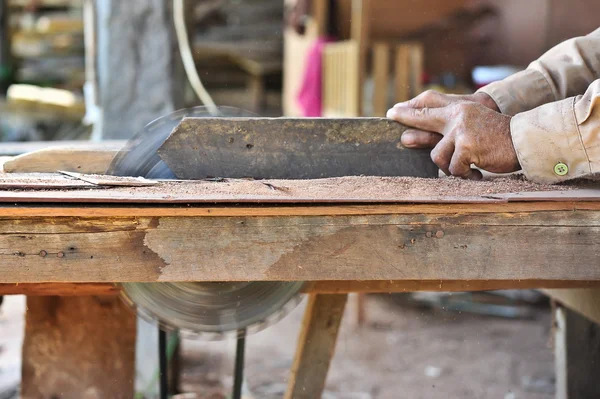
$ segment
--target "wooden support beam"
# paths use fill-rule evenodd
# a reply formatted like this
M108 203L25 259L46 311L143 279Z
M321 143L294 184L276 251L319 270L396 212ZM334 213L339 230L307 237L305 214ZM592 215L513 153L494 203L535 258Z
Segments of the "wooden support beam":
M336 294L334 295L311 295L305 313L301 331L299 337L294 361L292 368L285 399L309 399L320 398L324 389L329 366L334 353L336 341L348 296L344 294Z
M385 116L388 108L388 103L390 80L390 45L386 43L381 42L374 45L373 54L373 69L374 83L373 106L373 110L374 116Z
M487 207L478 205L478 213L451 212L453 207L437 207L442 214L421 213L366 215L368 208L352 215L352 208L341 208L350 215L334 216L141 217L135 216L107 217L0 217L0 275L3 283L73 282L229 281L418 280L564 280L569 281L600 280L600 271L597 267L597 238L600 233L600 211L576 210L582 203L567 211L536 211L512 213L482 212ZM89 208L101 214L107 209ZM321 212L306 206L306 212ZM396 209L416 209L420 207L398 207Z
M102 398L129 399L134 396L134 358L136 330L136 315L117 298L85 296L68 298L62 297L31 297L27 299L25 338L23 346L23 368L21 391L22 399L55 398L73 399L90 398Z
M549 296L563 305L578 312L589 319L600 324L600 289L597 287L591 286L593 287L571 287L579 289L557 289L560 287L553 287L556 289L548 289L544 291Z
M395 102L401 102L408 101L410 98L410 46L405 44L396 46L396 52L394 68L395 70Z
M515 289L544 289L553 288L545 293L557 291L591 291L600 292L600 281L572 281L550 280L472 280L462 281L440 280L409 280L385 281L319 281L306 283L301 292L307 294L335 294L358 293L397 293L427 291L432 292L458 292ZM90 296L118 295L121 291L118 284L104 283L0 283L0 295L55 296Z
M600 370L600 326L578 313L558 304L554 309L555 327L555 356L556 378L556 399L600 398L600 385L597 381Z

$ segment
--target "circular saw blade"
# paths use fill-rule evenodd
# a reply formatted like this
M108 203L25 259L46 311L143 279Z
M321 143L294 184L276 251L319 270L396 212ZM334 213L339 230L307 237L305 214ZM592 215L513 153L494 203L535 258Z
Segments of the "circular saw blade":
M279 320L298 304L300 300L298 293L303 286L303 282L220 282L210 283L188 282L176 283L167 282L163 283L121 283L124 300L136 308L141 317L158 321L162 327L177 330L210 339L221 339L242 329L249 333L256 332ZM177 178L158 154L159 148L184 117L215 117L204 106L188 109L180 110L149 123L140 133L136 134L114 158L106 174L121 176L139 176L152 179L172 179ZM219 116L232 117L252 117L257 115L235 108L229 107L219 107Z

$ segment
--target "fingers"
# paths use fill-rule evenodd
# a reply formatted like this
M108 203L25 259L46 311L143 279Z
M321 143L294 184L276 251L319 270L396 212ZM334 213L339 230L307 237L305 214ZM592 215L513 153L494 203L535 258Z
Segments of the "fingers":
M441 140L435 147L431 152L431 158L436 165L447 175L452 175L449 168L455 149L455 145L453 140L449 137L448 137Z
M482 180L482 175L481 171L471 168L471 159L468 154L469 153L457 149L452 156L449 166L449 171L451 175L461 177L466 179L475 180Z
M394 106L397 107L425 108L435 108L444 107L450 104L451 100L451 97L447 95L431 90L427 90L416 97L408 101L399 103Z
M442 134L431 132L414 129L408 129L403 133L401 137L401 141L402 145L408 148L434 148L439 142L443 138Z
M399 107L394 107L387 112L387 117L405 125L422 130L443 134L449 119L450 114L447 108L421 108Z

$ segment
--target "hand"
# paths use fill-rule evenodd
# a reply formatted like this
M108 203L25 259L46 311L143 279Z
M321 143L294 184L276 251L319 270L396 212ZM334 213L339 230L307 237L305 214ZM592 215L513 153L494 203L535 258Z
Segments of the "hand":
M483 92L470 95L449 95L429 90L406 102L396 104L394 108L401 107L406 107L418 109L425 108L435 108L457 103L474 102L481 104L492 110L499 112L499 109L495 102L490 96ZM404 132L401 139L404 146L408 148L434 148L438 142L442 139L442 135L434 132L430 132L417 129L409 129Z
M482 176L480 171L470 168L473 163L479 168L495 173L509 173L520 169L510 132L510 117L491 109L491 103L481 104L487 100L477 94L473 96L454 96L431 92L426 92L410 101L398 104L387 112L388 117L413 128L406 131L402 137L402 144L410 148L433 148L431 158L445 174L480 180Z

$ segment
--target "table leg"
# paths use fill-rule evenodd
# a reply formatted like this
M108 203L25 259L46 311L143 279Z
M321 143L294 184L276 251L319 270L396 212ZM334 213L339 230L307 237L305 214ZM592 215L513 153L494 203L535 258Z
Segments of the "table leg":
M86 296L80 297L52 297L28 297L23 352L22 381L21 395L23 399L35 398L90 399L102 398L131 399L134 395L136 322L136 316L119 298Z
M584 316L566 307L557 304L554 308L556 387L556 399L600 398L600 385L597 381L597 377L600 372L600 325L595 323Z
M285 399L313 399L320 398L324 389L328 370L334 351L339 329L347 300L347 294L311 294L305 314L300 335Z

